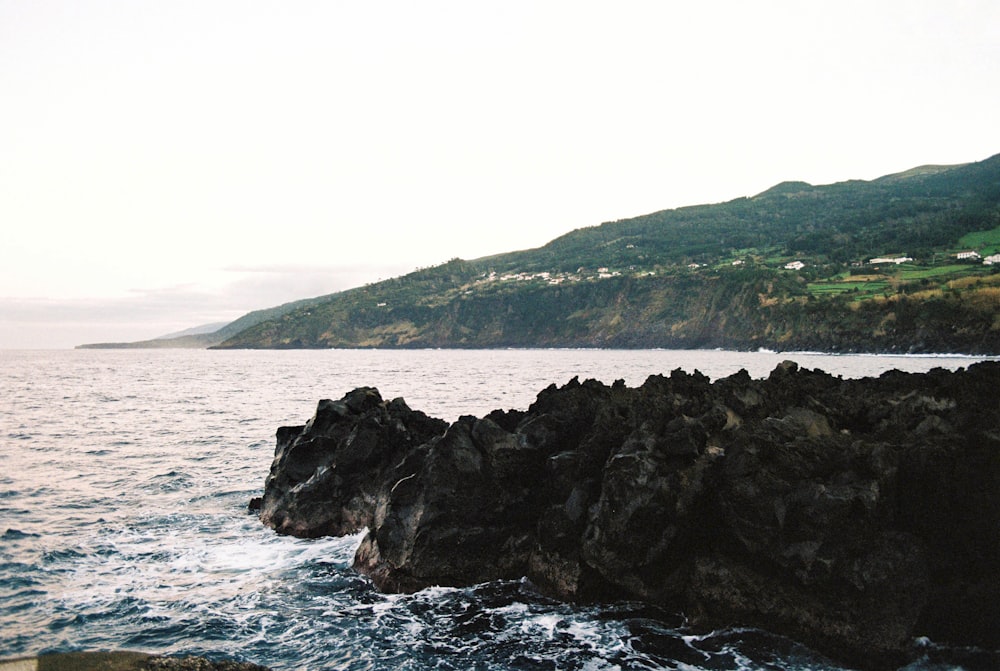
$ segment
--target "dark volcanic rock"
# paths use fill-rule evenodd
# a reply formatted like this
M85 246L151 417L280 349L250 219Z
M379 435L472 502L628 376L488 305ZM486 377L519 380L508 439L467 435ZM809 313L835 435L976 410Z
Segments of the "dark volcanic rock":
M1000 649L1000 435L1000 363L979 363L959 372L887 373L875 379L844 380L786 362L761 381L742 372L713 383L700 373L651 377L638 389L589 381L544 389L527 412L494 412L484 418L464 417L450 426L407 408L401 399L385 403L374 389L358 389L338 401L322 401L309 425L278 430L278 447L261 506L261 519L281 532L305 536L349 533L369 527L354 563L384 590L410 591L433 585L462 585L525 575L546 592L564 599L640 599L685 612L695 626L751 625L788 635L846 661L877 669L900 663L914 636Z
M382 487L385 473L397 464L409 451L441 433L447 427L446 423L409 409L401 398L386 403L374 388L358 388L339 401L321 400L315 414L305 426L284 427L278 428L276 452L261 502L251 502L259 507L261 520L281 533L306 537L350 534L372 525L375 498Z
M91 652L78 652L45 654L35 658L0 661L0 669L37 669L37 671L269 671L268 668L251 663L228 660L214 661L201 657L172 657L153 655L133 651Z

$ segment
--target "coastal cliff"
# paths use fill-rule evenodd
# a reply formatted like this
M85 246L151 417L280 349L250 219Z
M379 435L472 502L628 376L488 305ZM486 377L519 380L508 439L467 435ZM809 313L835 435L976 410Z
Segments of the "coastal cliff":
M958 166L929 166L869 181L859 180L820 186L787 181L752 197L662 211L577 229L536 248L469 260L455 259L401 276L282 307L222 338L216 348L549 348L553 347L703 349L896 353L1000 354L1000 159L998 155L977 163Z
M308 537L368 531L357 552L354 565L386 591L415 591L431 585L463 585L525 576L545 593L567 600L642 600L684 613L694 627L755 626L792 637L834 657L865 668L892 668L906 661L914 637L1000 649L1000 402L1000 363L979 363L953 373L938 368L925 374L886 373L878 378L845 380L786 362L760 381L744 372L713 382L698 372L653 376L638 388L575 380L543 390L527 411L495 411L481 418L466 416L450 424L410 409L401 398L386 402L374 388L357 388L338 401L322 400L307 425L279 428L275 456L260 505L261 520L282 533Z

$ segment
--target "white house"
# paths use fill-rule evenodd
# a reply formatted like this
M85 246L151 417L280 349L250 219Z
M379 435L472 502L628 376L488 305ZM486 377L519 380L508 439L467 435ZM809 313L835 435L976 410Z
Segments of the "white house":
M964 251L956 254L956 258L960 260L976 260L980 258L980 254L974 251Z
M1000 264L1000 254L994 254L985 257L982 261L984 265Z
M873 258L868 261L872 265L892 263L897 265L908 262L913 261L911 257L902 256L893 258L883 257Z
M804 263L800 261L795 261L785 264L784 267L785 269L794 270L800 270L805 267Z

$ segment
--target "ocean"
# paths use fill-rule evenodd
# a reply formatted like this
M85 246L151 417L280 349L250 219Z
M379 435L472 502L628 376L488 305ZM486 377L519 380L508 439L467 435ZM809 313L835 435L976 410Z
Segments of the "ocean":
M697 369L714 380L742 370L762 378L784 359L846 377L876 375L893 368L910 371L968 366L979 358L956 356L879 356L710 351L532 350L329 350L313 351L68 350L64 351L0 351L0 659L53 652L124 649L247 660L282 670L624 670L629 669L838 671L841 667L794 642L757 629L730 629L697 634L686 628L683 615L635 603L583 606L564 604L540 596L526 581L488 583L463 589L433 588L411 595L381 594L350 567L360 536L306 540L278 536L246 511L249 499L260 495L273 456L275 429L308 421L321 398L338 398L357 386L376 386L386 399L402 396L412 408L449 421L497 409L526 409L541 389L577 377L640 385L649 375ZM917 639L919 658L907 671L982 670L1000 668L999 652L949 648Z

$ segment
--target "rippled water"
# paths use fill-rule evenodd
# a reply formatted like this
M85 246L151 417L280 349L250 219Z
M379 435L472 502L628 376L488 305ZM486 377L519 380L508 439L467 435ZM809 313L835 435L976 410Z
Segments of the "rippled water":
M610 669L792 669L831 670L840 668L792 642L754 630L727 630L694 637L678 615L634 604L582 608L551 602L521 582L492 583L465 589L432 589L406 596L380 594L349 568L359 538L300 540L276 536L245 511L248 499L260 493L273 453L276 427L307 421L320 398L337 398L358 385L378 386L384 398L403 396L411 407L451 421L463 414L481 415L495 408L526 408L543 387L578 377L640 384L649 374L698 369L715 380L743 368L760 378L785 359L847 377L876 374L893 367L908 370L965 366L976 359L961 357L891 357L679 351L319 351L315 352L91 351L0 352L0 657L90 649L136 649L150 652L238 657L280 669ZM926 658L911 669L992 669L1000 666L997 653L941 649L924 642Z

